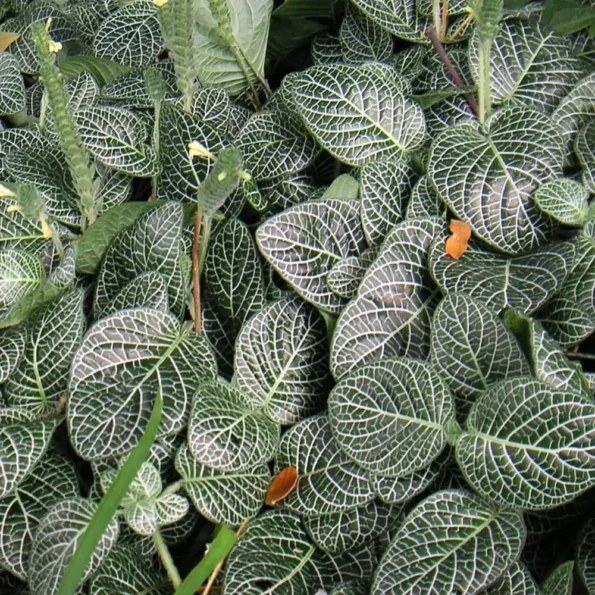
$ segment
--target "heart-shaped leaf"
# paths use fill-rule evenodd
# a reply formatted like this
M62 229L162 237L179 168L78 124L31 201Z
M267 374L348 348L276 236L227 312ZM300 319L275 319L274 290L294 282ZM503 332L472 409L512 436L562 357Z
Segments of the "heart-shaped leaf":
M266 416L284 425L291 425L320 409L326 397L330 378L327 361L328 343L326 326L323 318L313 307L296 297L288 297L267 306L249 320L242 328L237 340L234 381L262 410Z
M395 355L423 358L428 356L430 344L430 319L439 294L427 271L427 251L434 239L444 235L446 225L441 220L428 218L404 221L396 226L387 237L373 265L369 267L358 289L357 297L348 304L340 315L332 340L330 361L332 374L337 379L360 365Z
M457 398L458 413L466 414L476 398L494 382L513 376L530 374L530 369L527 361L515 339L495 314L483 305L467 295L459 293L448 293L436 308L432 321L431 358L434 365Z
M18 250L2 250L0 254L0 319L7 317L11 310L15 306L25 297L36 291L45 280L45 272L40 259L24 251Z
M124 309L142 307L158 310L165 312L169 310L168 303L167 286L163 276L156 272L148 272L140 275L124 286L106 305L102 310L102 316L105 317Z
M439 375L427 364L412 359L394 358L359 367L339 382L331 392L329 398L329 418L333 434L340 447L348 456L370 472L387 476L403 477L426 467L439 455L446 445L446 425L454 416L454 402L451 394ZM374 448L370 449L368 440L373 440Z
M319 199L295 206L269 219L257 229L256 240L263 255L275 269L305 300L330 313L338 313L342 308L344 301L329 289L326 282L326 277L335 263L344 258L360 254L366 248L359 213L359 201L346 199Z
M548 218L541 214L531 200L531 195L541 184L562 175L563 148L559 138L559 132L546 115L523 108L511 107L499 110L486 121L483 134L475 124L466 123L455 126L440 134L432 143L428 164L428 176L441 198L458 218L470 225L477 236L501 251L512 254L525 252L547 241L552 226Z
M216 367L213 356L205 338L198 336L189 325L182 326L172 315L155 310L137 308L122 311L101 320L92 326L75 355L72 364L68 413L68 423L71 443L80 456L87 460L111 458L129 451L138 443L149 420L155 396L159 392L164 400L161 434L177 433L186 425L192 395L203 382L216 378Z
M517 377L493 385L475 403L467 419L466 428L456 443L456 458L468 482L481 494L501 504L532 510L551 507L566 503L595 484L595 430L595 405L592 400L581 395L560 390L528 377Z
M395 535L379 564L370 595L382 595L386 593L406 593L416 589L423 593L447 593L457 589L459 593L474 593L494 582L519 556L525 540L525 528L522 517L516 512L499 509L483 501L471 493L455 490L444 490L430 496L417 506L406 518Z
M16 57L6 52L0 52L0 86L2 89L0 96L0 114L4 115L17 113L24 109L26 100L24 82L20 69L19 63Z
M431 248L429 256L431 273L439 287L446 293L455 291L467 294L491 310L497 312L505 307L509 307L524 313L533 313L559 290L572 269L577 247L571 242L557 242L542 247L526 255L514 256L505 256L485 249L476 243L471 243L467 250L459 260L455 260L447 254L441 241L436 241Z
M18 326L1 330L0 333L0 384L5 383L19 363L25 350L26 344L26 329L22 326Z
M342 161L350 165L358 166L377 158L400 152L410 151L420 146L425 138L425 123L422 109L414 102L405 97L406 84L392 67L378 63L367 63L363 65L332 65L311 67L291 80L289 91L292 97L292 101L308 129L326 150Z
M295 490L283 501L283 506L299 514L312 517L339 512L364 505L375 498L370 484L363 469L350 460L340 448L331 431L330 422L325 414L311 417L295 425L283 435L275 462L276 472L288 466L294 467L298 470L299 480Z
M580 129L575 141L574 149L583 170L582 179L584 185L588 188L591 193L595 193L595 123L592 121Z
M590 595L595 592L595 520L591 519L583 527L579 537L577 549L577 569L580 576Z
M544 184L535 192L534 199L540 210L559 222L566 225L573 226L581 226L585 223L588 213L588 204L589 192L583 185L571 179L563 178L564 179L555 180Z
M481 591L482 595L540 595L540 590L535 580L525 565L520 562L514 562L508 569L505 574L498 579L493 585L484 591ZM551 595L555 593L562 595L563 591L552 591Z
M270 472L266 464L260 464L242 472L238 471L227 473L215 470L199 463L194 458L185 444L178 452L175 463L177 472L181 475L184 483L184 488L197 510L210 521L216 523L222 523L230 527L237 527L246 519L255 517L262 507L271 478Z
M279 443L280 426L262 415L250 398L238 389L220 381L202 384L194 397L188 427L188 443L190 450L196 461L218 471L229 472L237 472L244 471L271 460L275 454Z

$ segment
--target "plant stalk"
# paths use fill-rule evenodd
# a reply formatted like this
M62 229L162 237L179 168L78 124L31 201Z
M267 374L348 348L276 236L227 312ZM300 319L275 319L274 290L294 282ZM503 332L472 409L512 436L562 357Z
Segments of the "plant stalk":
M482 125L491 114L491 93L490 56L492 40L488 38L480 40L479 47L479 86L478 90L479 102L479 120Z
M156 531L153 535L153 539L157 549L159 556L174 587L177 589L182 582L181 578L168 549L159 531Z
M192 256L193 287L194 305L194 329L197 334L201 334L202 330L201 315L200 282L200 271L199 248L202 223L202 215L197 208L195 216L195 227L193 239Z

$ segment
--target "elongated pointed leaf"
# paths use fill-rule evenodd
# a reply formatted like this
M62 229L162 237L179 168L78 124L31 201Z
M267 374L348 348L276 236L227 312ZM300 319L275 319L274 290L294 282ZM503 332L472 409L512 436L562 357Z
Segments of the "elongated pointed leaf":
M445 490L432 495L416 507L408 516L400 527L380 562L371 591L371 595L382 595L390 592L405 593L417 588L424 593L446 593L458 589L462 593L473 593L495 581L519 556L525 540L525 527L521 516L516 512L501 510L481 500L471 493L455 490Z
M536 203L542 211L560 223L571 226L580 226L585 223L588 213L588 202L589 192L582 184L570 179L559 179L542 185L535 193L534 198Z
M531 200L531 196L540 184L561 176L563 153L559 132L545 115L522 108L511 107L497 111L485 124L486 134L481 133L475 124L460 124L440 134L432 144L428 164L428 176L439 195L457 217L470 225L477 236L501 251L513 254L525 252L548 240L551 229L550 220L540 213ZM520 228L525 231L521 234L517 233Z
M23 78L21 74L18 60L12 54L5 52L0 52L0 87L2 90L0 94L0 114L4 115L17 113L25 108L25 90Z
M26 345L26 329L22 326L0 330L0 384L5 383L19 363L24 353Z
M595 125L591 122L579 130L575 142L574 149L583 170L582 179L584 185L588 188L591 193L595 193Z
M185 426L190 407L191 396L200 384L215 377L216 368L213 356L205 339L195 334L189 326L183 326L171 315L155 310L137 308L122 311L98 322L88 332L73 359L68 412L68 421L71 443L80 456L88 460L113 457L128 452L138 443L148 422L156 393L161 392L164 400L161 434L176 433Z
M44 238L41 228L28 220L21 213L8 211L11 206L15 206L15 202L6 198L0 198L0 250L11 249L22 249L33 255L41 253L48 244L48 239ZM0 158L1 152L2 141L0 137Z
M374 159L394 153L411 151L422 144L425 134L425 124L423 112L417 104L405 97L406 84L390 66L378 63L369 63L357 66L343 65L316 66L308 69L290 82L290 90L293 102L308 129L326 150L342 161L350 165L358 166Z
M295 297L289 297L270 304L249 320L242 328L236 344L235 373L235 382L263 411L268 417L285 425L293 424L320 409L327 394L329 375L327 359L328 345L326 326L323 319L315 309Z
M551 572L544 582L542 589L544 595L572 595L573 591L573 575L575 562L571 560L560 565Z
M19 303L25 296L30 295L38 289L45 280L45 274L42 264L38 258L26 252L19 250L2 250L0 254L0 319L7 317L11 309Z
M595 594L595 521L592 519L586 523L581 532L579 537L576 556L577 556L577 569L582 580L590 595Z
M455 445L457 460L467 480L479 493L501 504L533 510L564 504L595 484L595 434L592 421L595 417L595 405L592 400L577 394L556 389L545 383L525 377L518 377L494 385L476 401L467 419L466 430Z
M515 562L497 582L481 593L487 595L540 595L540 590L535 580L525 565L520 562ZM552 591L551 595L555 592L562 595L563 591Z

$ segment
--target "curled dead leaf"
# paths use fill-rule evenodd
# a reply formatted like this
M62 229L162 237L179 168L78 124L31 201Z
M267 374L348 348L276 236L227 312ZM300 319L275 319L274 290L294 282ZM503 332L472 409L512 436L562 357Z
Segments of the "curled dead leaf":
M296 487L299 479L299 475L296 468L289 466L281 470L272 480L267 491L265 501L268 506L273 506L287 497Z
M451 257L457 260L462 256L467 249L469 240L471 236L471 229L469 225L459 220L451 220L449 227L452 235L446 240L445 249L446 253Z

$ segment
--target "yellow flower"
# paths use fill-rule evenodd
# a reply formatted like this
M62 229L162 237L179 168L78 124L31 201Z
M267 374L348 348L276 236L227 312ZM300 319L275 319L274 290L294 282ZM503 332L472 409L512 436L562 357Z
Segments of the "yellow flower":
M153 0L153 4L160 8L164 7L168 2L168 0Z
M215 159L215 156L205 147L197 141L193 141L188 144L188 148L190 157L197 157L202 158Z
M16 198L16 194L1 184L0 185L0 197L3 198Z
M42 232L44 238L48 239L52 237L53 233L51 227L50 227L45 219L40 220Z
M61 43L50 40L49 43L49 52L52 53L58 53L62 48L63 47Z

